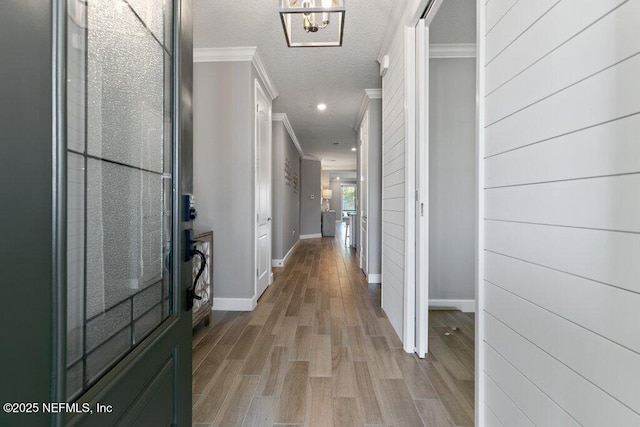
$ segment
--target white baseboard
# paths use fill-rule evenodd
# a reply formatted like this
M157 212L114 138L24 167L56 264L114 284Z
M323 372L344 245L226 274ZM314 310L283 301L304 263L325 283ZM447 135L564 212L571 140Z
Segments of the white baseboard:
M272 262L272 267L284 267L288 259L293 252L301 240L297 240L288 252L283 259L273 259Z
M283 264L286 263L289 258L297 247L300 241L301 240L297 240L285 256L283 260Z
M379 284L381 284L382 280L381 279L381 274L369 274L367 277L368 283Z
M251 298L215 298L214 296L212 311L253 311L257 304L255 297Z
M322 238L322 234L320 233L316 234L302 235L299 236L300 240L309 239Z
M470 300L455 300L433 299L429 299L429 309L454 309L459 310L463 312L467 312L474 313L476 310L476 301L472 299Z

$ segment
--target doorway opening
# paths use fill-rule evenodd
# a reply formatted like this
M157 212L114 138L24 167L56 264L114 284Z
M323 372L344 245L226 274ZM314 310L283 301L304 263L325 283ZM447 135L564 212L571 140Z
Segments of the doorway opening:
M341 197L342 203L341 212L341 216L344 221L348 220L348 215L356 212L356 184L341 184Z
M466 2L467 11L458 10L449 2L434 2L436 7L431 7L415 27L415 83L416 95L415 186L416 194L415 217L415 284L416 353L424 358L431 342L440 339L429 326L429 318L438 316L433 310L451 309L468 313L475 312L475 286L476 190L477 186L475 128L476 116L476 80L475 35L471 36L473 43L459 43L446 24L453 17L465 13L475 16L474 2ZM456 334L454 328L446 337Z

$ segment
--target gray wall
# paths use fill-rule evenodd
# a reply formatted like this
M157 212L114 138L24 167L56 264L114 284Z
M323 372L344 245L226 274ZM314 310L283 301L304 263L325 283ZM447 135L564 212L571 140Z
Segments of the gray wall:
M431 44L462 43L474 43L476 39L476 11L475 0L445 0L442 4L430 26L429 36Z
M196 229L212 229L214 233L214 298L251 298L254 294L255 259L254 250L254 211L253 122L252 109L253 91L252 68L251 62L194 63L194 191L199 216L195 222Z
M330 185L330 172L326 170L322 170L321 173L321 184L323 189L328 188Z
M369 103L369 138L368 161L368 181L369 193L367 199L369 205L367 221L368 237L368 262L369 274L381 274L381 268L382 248L381 244L382 232L382 116L382 99L371 99Z
M331 181L330 187L332 191L332 197L330 201L330 208L336 211L336 219L341 221L343 216L342 211L342 186L346 184L351 184L357 186L357 181L350 179L344 180L335 180ZM358 197L356 193L356 200Z
M292 172L298 174L298 187L300 187L300 159L299 154L282 121L273 121L272 136L273 147L272 166L272 210L273 223L272 238L272 259L282 260L299 238L300 226L300 189L294 192L293 183L289 185L285 183L285 161L288 159Z
M302 159L300 163L301 180L300 203L300 235L321 234L321 164L319 161ZM314 199L309 198L313 195Z
M338 221L341 217L341 181L336 180L332 180L330 183L330 188L332 191L332 197L329 202L330 209L336 211L336 218Z
M429 229L429 299L475 299L474 273L475 257L474 245L475 227L474 223L475 209L475 59L431 59L430 64L430 126L429 178L430 182L429 207L430 222Z

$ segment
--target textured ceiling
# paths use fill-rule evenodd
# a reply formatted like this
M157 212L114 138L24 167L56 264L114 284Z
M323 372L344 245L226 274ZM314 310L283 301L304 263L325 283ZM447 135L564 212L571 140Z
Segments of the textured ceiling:
M376 58L382 43L394 0L346 0L345 32L342 47L317 48L288 48L285 39L278 12L279 0L264 0L240 2L236 0L194 0L194 48L257 46L266 68L280 95L274 102L273 111L287 114L304 152L323 160L323 168L336 170L355 169L356 165L355 153L350 150L356 143L356 133L352 128L357 117L364 89L382 87ZM328 108L323 112L318 112L316 105L324 102Z

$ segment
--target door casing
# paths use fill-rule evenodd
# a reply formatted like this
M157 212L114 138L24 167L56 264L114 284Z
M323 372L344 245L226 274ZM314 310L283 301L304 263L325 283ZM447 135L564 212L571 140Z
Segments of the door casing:
M255 231L255 251L256 277L254 289L255 300L257 300L272 281L271 255L272 247L272 199L271 195L272 173L271 167L272 157L272 142L271 131L272 123L271 119L272 111L271 101L256 78L254 84L255 113L254 136L255 163L255 216L256 220ZM265 109L266 118L265 129L260 128L260 107ZM266 168L267 183L260 181L265 178L260 176L261 168ZM261 201L261 191L264 191L266 200ZM261 147L262 142L266 144L265 154L261 150L265 147ZM263 130L265 141L261 141L260 135ZM260 271L262 261L264 270ZM265 202L266 206L261 207L261 203ZM261 245L266 246L261 252ZM266 212L260 212L266 207ZM266 155L263 159L261 153ZM260 241L266 238L266 242Z
M368 221L369 201L368 203L369 187L368 161L369 155L369 111L367 110L364 115L360 127L360 163L361 175L359 178L359 182L361 190L360 195L359 213L360 217L360 251L359 264L365 275L368 277L368 255L369 250L368 241Z
M425 342L421 341L418 349L418 334L424 334L422 330L427 330L428 314L428 267L420 254L420 250L428 255L428 233L428 222L424 226L424 217L420 216L423 227L418 226L417 221L421 206L428 208L428 156L425 164L424 152L428 153L428 147L421 146L422 153L418 152L417 144L423 144L428 141L428 131L418 104L428 105L428 79L420 86L420 79L424 79L425 62L428 66L428 39L422 40L424 34L419 36L421 42L426 42L419 59L417 53L417 28L422 20L427 29L444 0L421 0L415 10L419 14L413 14L404 25L405 71L405 91L406 95L405 128L406 153L405 158L406 179L405 246L405 279L403 337L403 347L406 352L416 352L421 355L427 351ZM422 72L418 72L418 60L423 61ZM421 185L426 191L417 192ZM426 130L426 136L421 134Z
M415 338L416 354L423 359L428 351L428 321L429 299L429 151L430 147L429 136L429 30L424 19L421 19L416 26L415 34L416 38L416 138L415 152L416 171L415 224L415 249L416 313Z

